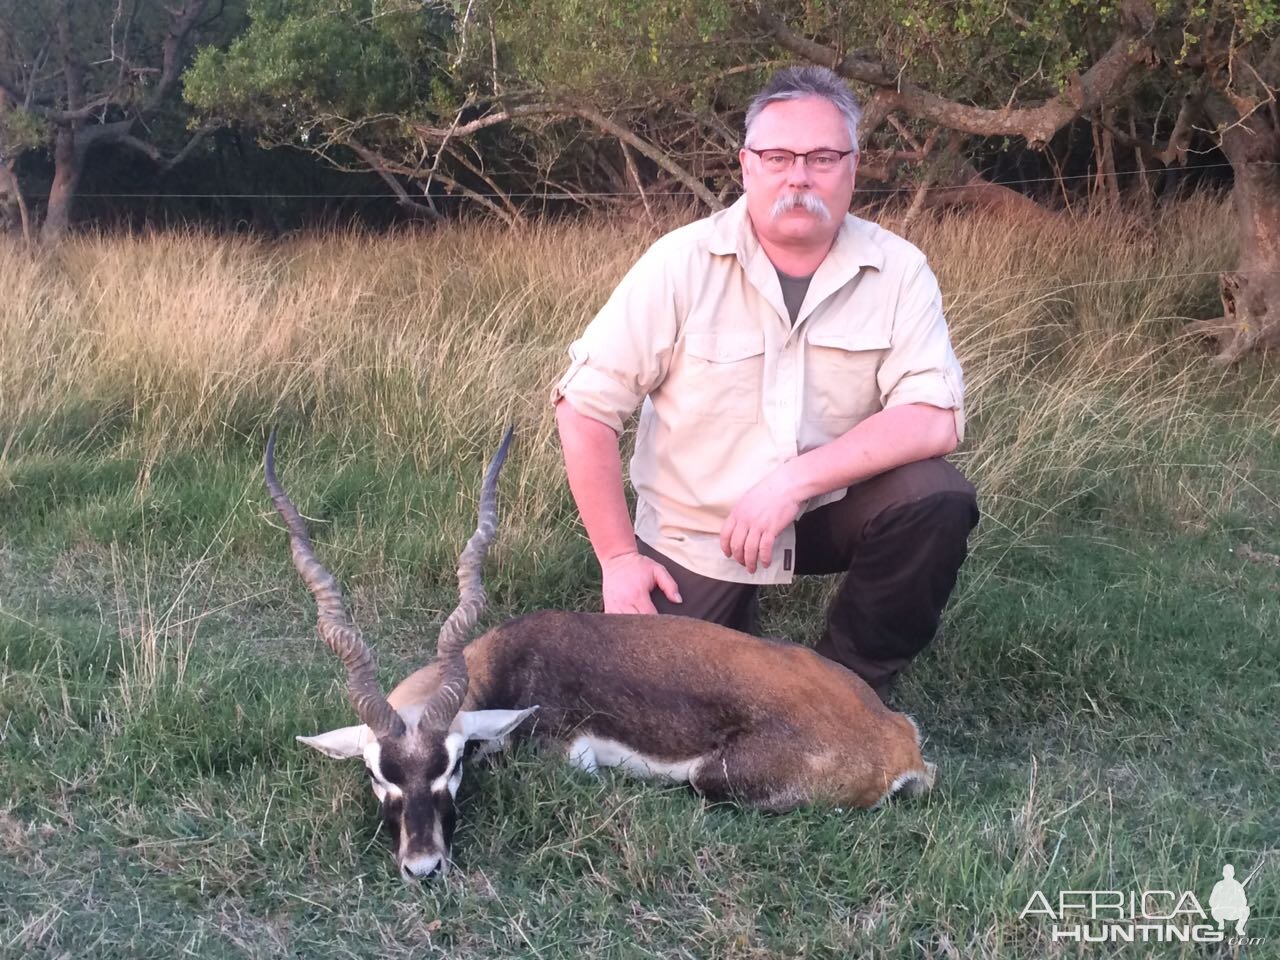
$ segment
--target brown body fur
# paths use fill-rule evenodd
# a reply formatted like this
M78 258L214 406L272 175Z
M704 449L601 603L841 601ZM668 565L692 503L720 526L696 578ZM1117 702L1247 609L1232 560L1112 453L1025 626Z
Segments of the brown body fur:
M567 744L584 735L618 743L649 760L674 763L696 760L688 779L697 791L712 799L730 799L767 810L783 810L810 803L870 807L901 786L917 792L932 786L934 770L921 756L916 728L909 718L886 707L859 676L799 645L754 637L685 617L614 615L546 611L511 620L479 637L464 651L471 679L463 710L539 708L513 735ZM387 698L396 710L425 701L439 683L434 664L407 677Z

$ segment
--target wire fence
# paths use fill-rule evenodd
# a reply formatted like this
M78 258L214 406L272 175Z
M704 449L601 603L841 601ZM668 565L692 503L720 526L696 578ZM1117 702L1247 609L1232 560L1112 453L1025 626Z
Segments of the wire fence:
M402 197L392 192L334 193L264 191L260 192L78 192L76 197L102 199L305 199L326 200L349 199L403 201ZM470 190L468 194L446 194L440 196L452 199L464 199L469 196L496 199L537 199L572 201L580 199L638 197L638 191L515 191L509 192ZM987 182L998 186L1011 187L1096 179L1098 172L1048 177L992 180ZM856 187L855 195L880 194L899 194L910 189L911 185L900 187ZM643 191L646 197L693 197L693 190L668 189L660 191ZM1228 169L1233 165L1223 162L1176 169L1193 172L1217 169ZM957 191L971 189L973 185L959 184L941 184L928 188L936 192ZM1280 162L1262 161L1252 166L1280 166ZM1163 168L1146 171L1151 175L1175 168Z
M220 199L243 200L266 199L299 200L389 200L400 202L404 199L393 193L328 193L301 193L268 191L254 192L210 192L77 192L77 198L110 199ZM1013 296L1036 292L1044 296L1059 295L1074 289L1120 284L1145 283L1222 276L1222 269L1079 281L1060 286L1045 288L1042 284L1010 291ZM633 191L512 192L508 193L472 191L470 195L491 198L558 200L637 198L639 194ZM1097 173L998 181L999 185L1007 187L1096 178ZM949 298L988 292L992 287L1027 279L1022 274L993 279L985 290L948 290ZM646 197L694 197L692 190L645 191ZM857 187L855 195L901 193L903 189ZM1230 163L1203 164L1189 169L1200 170L1231 167ZM930 187L936 191L969 189L963 185ZM1252 271L1254 276L1275 276L1279 271ZM467 195L449 194L437 199L467 199ZM1280 166L1280 162L1261 162L1259 166Z

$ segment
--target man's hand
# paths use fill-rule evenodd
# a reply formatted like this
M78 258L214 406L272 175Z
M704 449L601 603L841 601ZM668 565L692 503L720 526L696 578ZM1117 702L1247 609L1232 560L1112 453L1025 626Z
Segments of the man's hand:
M788 466L784 465L753 486L737 503L722 525L720 540L724 556L732 558L754 573L759 565L770 566L775 538L800 515L803 499L796 494Z
M650 594L656 586L673 603L683 602L676 583L664 566L635 552L615 556L602 564L604 613L623 613L656 614L657 610L651 599Z

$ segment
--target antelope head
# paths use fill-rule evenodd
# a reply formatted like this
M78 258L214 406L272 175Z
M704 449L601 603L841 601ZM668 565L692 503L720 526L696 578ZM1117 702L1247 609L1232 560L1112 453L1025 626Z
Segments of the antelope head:
M461 710L469 688L464 648L486 602L481 577L483 559L497 527L496 483L512 437L510 428L486 471L481 495L479 524L459 558L460 601L440 630L436 662L440 683L426 703L400 711L393 708L377 683L374 655L346 611L336 580L316 559L303 519L277 480L274 471L274 430L268 441L264 463L266 486L288 529L294 566L314 597L318 611L317 632L346 668L348 695L361 724L298 740L335 759L362 757L404 880L448 873L455 818L455 797L462 777L464 751L469 741L499 742L534 710Z

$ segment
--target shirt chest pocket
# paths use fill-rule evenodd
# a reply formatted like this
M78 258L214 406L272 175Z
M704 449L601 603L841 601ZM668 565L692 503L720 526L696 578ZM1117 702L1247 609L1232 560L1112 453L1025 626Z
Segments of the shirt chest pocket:
M806 337L805 375L806 379L805 400L806 419L840 422L847 427L880 409L880 395L877 379L878 370L891 345L887 332L879 330L832 331L811 328Z
M755 422L760 418L765 361L765 348L763 332L688 332L684 335L685 371L678 384L671 385L680 391L679 404L691 416L728 421Z

